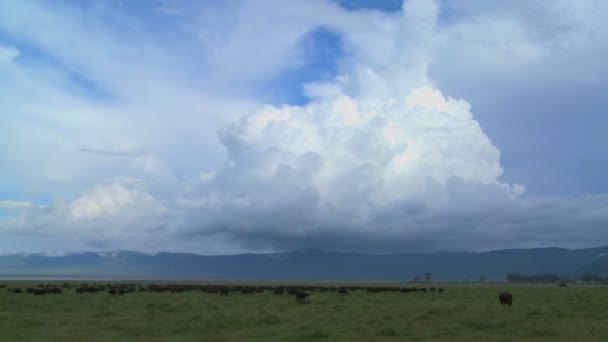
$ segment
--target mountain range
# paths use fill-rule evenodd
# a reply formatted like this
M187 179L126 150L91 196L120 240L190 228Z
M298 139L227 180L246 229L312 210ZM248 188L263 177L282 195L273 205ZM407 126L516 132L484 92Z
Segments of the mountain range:
M408 281L416 277L425 278L425 273L431 273L431 279L438 281L453 281L478 280L482 275L488 280L505 280L507 273L538 274L556 274L562 276L574 276L591 273L606 276L608 272L608 246L573 250L560 248L512 249L483 252L467 252L411 253L382 255L347 252L334 252L312 249L278 253L226 255L211 256L185 253L158 253L153 255L130 251L116 251L104 253L86 252L61 255L40 254L22 254L0 255L0 277L39 277L76 278L85 277L127 279L177 279L242 280L249 279L266 280L371 281Z

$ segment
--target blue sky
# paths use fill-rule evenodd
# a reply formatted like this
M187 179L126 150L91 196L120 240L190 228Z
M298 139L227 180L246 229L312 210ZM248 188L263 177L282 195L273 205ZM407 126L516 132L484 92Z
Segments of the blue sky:
M134 249L144 251L186 251L206 254L314 248L383 252L487 249L546 246L581 247L608 244L608 192L606 147L608 66L602 57L608 51L608 27L601 15L607 8L603 1L515 1L500 3L477 0L341 1L318 0L303 2L263 1L115 1L104 2L36 1L0 3L0 252Z

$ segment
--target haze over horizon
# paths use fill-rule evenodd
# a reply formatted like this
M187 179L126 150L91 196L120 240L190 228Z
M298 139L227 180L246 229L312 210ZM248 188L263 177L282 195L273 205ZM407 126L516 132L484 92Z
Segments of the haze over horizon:
M608 64L603 57L608 50L607 1L513 1L501 3L480 0L332 1L241 0L230 2L173 0L76 2L14 1L0 2L0 254L14 253L127 250L225 254L280 251L311 248L379 253L457 251L544 247L582 248L608 245L608 160L606 130L608 119Z

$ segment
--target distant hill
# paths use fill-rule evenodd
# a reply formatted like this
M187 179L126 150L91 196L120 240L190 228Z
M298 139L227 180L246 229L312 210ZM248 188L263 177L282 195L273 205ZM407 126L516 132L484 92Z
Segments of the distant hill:
M608 275L608 247L571 250L559 248L513 249L477 253L471 252L449 252L425 254L401 254L379 255L343 252L330 252L312 249L280 253L209 256L181 253L160 253L152 255L129 251L117 251L105 253L83 253L52 256L41 254L26 254L0 255L0 276L19 277L25 276L142 278L159 279L248 279L271 280L345 280L408 281L419 275L423 280L426 272L432 273L432 279L438 281L450 281L477 280L483 274L487 280L506 280L506 273L542 274L549 273L568 276L590 273Z

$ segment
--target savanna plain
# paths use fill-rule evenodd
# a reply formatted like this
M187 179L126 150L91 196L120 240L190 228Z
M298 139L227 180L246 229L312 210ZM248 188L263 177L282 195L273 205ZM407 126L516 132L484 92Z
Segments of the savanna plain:
M0 288L0 341L517 341L521 340L556 341L608 341L608 286L570 285L564 288L556 285L496 284L382 284L382 286L429 288L443 288L444 292L432 291L368 291L367 287L381 286L377 284L320 284L333 290L323 291L302 285L309 297L310 304L296 303L296 296L287 293L277 294L272 289L282 284L264 284L262 288L231 284L233 290L226 294L202 291L165 292L136 291L151 284L137 283L134 291L120 296L101 291L94 293L77 293L76 285L57 294L35 295L31 293L14 293L8 289L36 288L41 282L0 281L7 288ZM513 306L500 306L498 295L502 290L513 294ZM244 286L255 289L253 294L243 294L235 289ZM347 294L336 291L338 286L345 287ZM291 289L300 286L290 282Z

